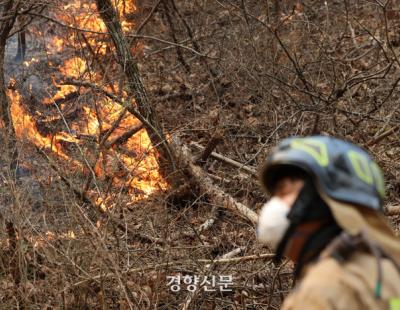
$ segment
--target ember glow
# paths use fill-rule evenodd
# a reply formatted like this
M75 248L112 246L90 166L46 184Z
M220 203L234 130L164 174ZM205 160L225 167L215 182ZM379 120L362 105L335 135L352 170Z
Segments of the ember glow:
M48 12L56 19L68 27L57 26L57 30L46 35L43 31L32 30L32 36L45 37L47 59L32 58L25 61L23 65L28 68L33 65L42 63L57 70L53 77L53 89L41 102L54 112L52 116L45 116L48 122L58 118L63 128L52 134L43 134L38 129L37 121L32 112L28 112L25 101L18 90L9 90L8 95L12 102L11 112L17 137L22 140L27 140L39 147L48 151L63 161L64 165L83 171L86 162L93 164L96 177L100 180L111 178L116 188L125 188L132 196L132 201L145 197L156 190L165 189L167 185L159 173L156 155L146 131L142 129L122 143L97 150L98 156L93 156L93 145L91 150L80 137L85 136L95 142L97 148L104 135L121 115L123 108L117 103L92 91L90 88L73 85L65 85L64 81L71 80L87 82L108 92L112 92L125 101L129 101L125 89L119 90L121 83L105 79L104 71L109 69L108 64L101 59L112 54L114 49L105 38L107 29L97 13L94 1L67 1L62 12ZM132 1L117 1L117 7L124 31L132 31L135 25L128 17L134 13L136 8ZM123 119L108 138L105 145L141 123L127 112ZM65 146L64 141L80 147L89 160L85 161L74 157ZM67 120L64 111L71 106L76 109L76 116ZM100 200L107 205L107 197L93 197L94 203ZM79 98L71 103L69 97L75 94ZM86 31L76 31L81 28Z

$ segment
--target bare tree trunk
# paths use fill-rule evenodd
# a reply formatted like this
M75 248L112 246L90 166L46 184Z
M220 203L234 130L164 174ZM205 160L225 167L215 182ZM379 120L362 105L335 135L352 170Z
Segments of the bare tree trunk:
M11 105L6 93L4 71L4 63L6 43L7 39L16 19L16 13L18 9L19 5L19 1L8 0L2 7L1 16L4 20L2 22L0 26L0 117L2 122L4 126L4 130L5 148L10 160L14 161L17 156L16 149L16 137L15 132L12 121L10 107Z
M115 46L118 60L127 78L129 94L134 98L139 112L143 118L147 121L144 125L152 143L159 153L159 161L161 173L171 182L173 186L180 184L180 175L174 175L177 171L176 166L176 159L172 150L166 139L153 105L150 103L144 86L141 79L137 64L130 50L129 45L124 34L116 11L110 0L96 0L97 8L106 26Z
M125 37L123 33L117 13L110 0L96 0L98 10L111 36L116 49L118 60L123 69L126 76L130 93L135 99L140 115L135 111L130 111L141 120L148 133L152 143L157 149L160 154L159 162L161 171L167 178L176 191L175 195L179 197L182 191L182 197L189 191L190 187L196 187L203 193L207 193L215 204L221 205L238 213L248 220L253 223L257 222L258 217L256 213L219 189L212 183L200 167L193 164L191 154L185 154L184 148L178 140L168 143L165 138L163 131L153 106L149 101L136 64ZM127 107L128 112L130 107Z

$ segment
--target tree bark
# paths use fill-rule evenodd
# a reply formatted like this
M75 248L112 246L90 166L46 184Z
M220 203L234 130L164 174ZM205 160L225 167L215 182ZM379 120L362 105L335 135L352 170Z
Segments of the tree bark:
M141 79L137 64L130 50L129 45L123 32L117 12L112 4L111 0L96 0L97 8L100 15L106 26L111 37L116 50L117 59L122 68L127 80L129 95L134 98L138 110L142 117L147 120L145 127L153 146L157 149L159 156L158 160L160 166L160 170L164 177L175 187L179 186L181 182L181 176L176 174L177 170L176 163L176 159L172 150L164 134L154 107L149 100L144 86Z
M204 171L199 167L193 164L192 157L187 150L178 139L169 143L166 139L153 106L149 100L144 86L141 80L137 65L122 30L118 15L110 0L96 0L97 8L102 19L106 25L115 47L119 63L122 67L127 79L129 93L135 100L138 111L131 106L126 107L129 112L133 114L141 120L147 131L153 146L156 147L159 153L159 161L161 173L166 177L173 187L177 191L181 188L185 188L197 185L202 193L207 193L214 204L222 206L235 212L254 224L258 221L258 216L255 212L239 202L213 184ZM187 181L186 184L182 181Z
M1 17L6 18L0 25L0 118L4 127L3 129L5 148L8 156L8 160L14 161L17 156L16 145L16 136L12 121L11 113L10 109L11 105L6 93L5 79L4 74L4 63L6 43L8 37L12 29L16 19L17 12L19 5L19 1L8 0L3 6L1 12ZM5 17L9 16L9 18Z

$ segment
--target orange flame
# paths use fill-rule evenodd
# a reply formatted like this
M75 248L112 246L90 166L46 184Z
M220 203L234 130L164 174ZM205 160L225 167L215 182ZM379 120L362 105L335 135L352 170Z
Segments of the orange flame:
M30 116L22 105L21 101L21 97L19 93L15 91L9 90L8 94L12 101L11 108L11 113L14 127L17 137L20 139L26 138L27 139L37 146L51 149L52 151L62 158L67 160L71 159L62 151L62 148L59 142L62 140L67 140L71 139L74 140L73 138L65 134L59 134L52 136L45 137L40 134L37 129L36 124L32 117Z
M78 57L74 57L65 61L63 65L59 69L60 73L62 73L65 77L77 79L81 77L85 72L87 68L86 63L84 60ZM58 85L59 89L55 95L51 98L45 98L43 102L45 104L52 104L56 101L60 99L64 98L69 94L77 90L77 87L72 85Z
M117 147L101 152L94 170L98 178L112 177L115 187L130 187L130 192L136 194L138 189L143 193L134 199L144 197L161 188L165 189L167 185L160 174L155 151L145 130L141 130L123 144L124 152ZM64 27L62 35L55 35L50 41L48 49L51 53L63 53L67 45L79 50L88 45L100 56L105 55L112 47L107 44L101 33L106 33L107 29L97 12L96 5L92 1L74 0L65 5L62 12L56 16L58 20L72 27L88 30L83 33L84 39L78 37L76 31L66 31ZM38 131L35 121L23 106L20 94L16 91L9 90L8 94L12 100L11 111L14 126L18 139L26 139L37 146L49 149L61 158L79 167L83 167L80 163L71 158L64 152L61 141L69 141L80 145L82 141L74 136L65 132L60 132L54 135L44 136ZM96 137L100 136L100 129L105 130L111 128L122 112L123 108L109 99L101 99L97 98L95 103L90 102L83 106L78 119L74 120L70 126L76 132ZM83 58L74 56L67 59L59 69L60 74L68 78L83 80L90 78L89 82L100 84L104 75L92 70ZM120 16L124 31L129 31L135 26L129 18L137 9L132 0L125 1L117 1L117 10ZM131 115L126 115L108 139L113 139L140 123L137 119ZM42 101L46 104L53 104L58 100L64 98L69 94L78 90L77 86L63 85L58 85L58 91L53 96ZM27 67L40 61L34 58L23 64ZM123 89L119 94L124 98L128 97ZM106 197L100 201L102 206L108 202ZM112 92L110 85L106 85L105 89ZM113 85L113 90L118 90L118 85ZM102 199L93 197L95 202ZM41 35L41 31L37 31L37 35Z

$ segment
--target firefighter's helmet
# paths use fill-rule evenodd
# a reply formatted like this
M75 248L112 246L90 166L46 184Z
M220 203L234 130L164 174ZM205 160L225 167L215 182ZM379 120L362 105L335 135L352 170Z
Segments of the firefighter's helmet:
M326 136L311 136L307 137L294 137L283 140L275 149L267 160L262 171L261 182L270 193L281 171L301 170L313 177L317 189L332 199L342 202L369 208L378 211L382 211L382 206L385 195L385 188L384 181L381 170L375 161L369 156L367 152L352 143Z

